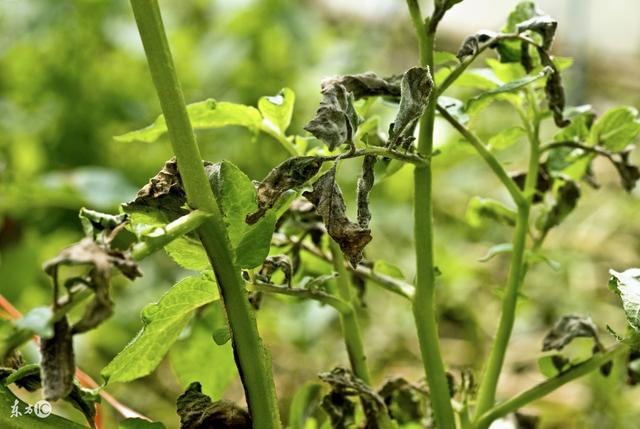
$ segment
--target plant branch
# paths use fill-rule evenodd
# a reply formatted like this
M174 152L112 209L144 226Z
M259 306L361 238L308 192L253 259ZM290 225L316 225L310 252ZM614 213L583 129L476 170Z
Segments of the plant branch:
M437 426L441 429L455 429L456 426L442 354L440 350L435 292L432 191L432 173L431 164L416 165L414 171L414 241L416 257L416 285L412 308L417 331L421 355L430 392L432 405ZM420 64L433 71L434 44L437 21L433 24L424 23L417 0L406 0L418 40ZM418 154L429 159L433 151L433 137L437 96L437 88L434 87L421 119L417 147Z
M488 165L497 177L507 189L515 204L519 207L526 205L526 199L523 193L491 152L487 148L485 144L472 132L458 121L442 106L438 104L437 108L439 113L469 142Z
M273 138L280 143L283 148L288 151L290 155L295 156L299 156L298 150L292 143L292 142L287 139L287 137L282 134L278 131L267 125L263 123L260 127L260 130L267 134Z
M559 141L557 142L551 142L541 146L540 151L541 153L557 148L564 147L568 147L582 150L588 152L603 156L612 161L612 153L606 150L596 146L588 146L579 142L569 141Z
M627 350L627 346L623 344L619 344L608 351L596 355L586 361L572 367L556 376L545 381L488 410L476 422L475 429L487 429L493 421L517 410L528 404L545 396L566 384L591 372L596 370L608 362L620 356Z
M231 330L234 353L255 429L277 429L281 428L270 359L261 342L253 312L248 301L239 269L235 266L233 253L221 215L204 170L201 157L187 113L183 95L176 75L157 0L130 0L149 66L167 125L170 141L175 154L189 205L193 208L204 210L212 215L197 231L214 271Z
M323 291L279 286L272 284L259 282L255 282L250 285L256 291L291 296L304 299L312 299L335 308L340 314L346 314L354 311L348 303L341 299Z

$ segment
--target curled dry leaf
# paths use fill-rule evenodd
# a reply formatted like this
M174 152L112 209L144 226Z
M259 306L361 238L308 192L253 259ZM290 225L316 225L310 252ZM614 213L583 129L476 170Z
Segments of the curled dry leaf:
M259 280L267 283L271 283L271 276L279 269L284 275L283 283L290 287L291 287L292 271L293 273L291 262L288 256L284 255L274 255L266 258L261 267L257 275Z
M180 429L206 429L215 428L238 429L252 429L251 417L248 412L231 401L223 400L213 402L208 396L202 393L202 388L200 382L192 382L185 392L178 397L177 402L177 412L180 418Z
M342 84L334 83L335 84L323 86L322 91L322 99L314 117L304 128L328 146L331 151L343 144L352 144L352 140L357 130L359 119L354 106L354 96Z
M545 86L545 94L556 125L561 128L568 126L571 122L564 117L565 101L565 95L559 70L558 70L549 54L544 49L538 49L542 65L546 67L550 67L552 71L548 76Z
M587 317L581 317L573 315L566 315L559 320L546 335L543 341L542 351L561 350L574 339L580 337L593 338L595 346L594 349L599 351L604 349L598 337L597 328L591 319Z
M363 228L368 228L371 217L369 206L369 194L374 184L374 168L376 161L376 157L367 155L363 157L362 172L357 183L357 214L358 224Z
M464 61L467 57L476 55L481 45L487 42L495 37L497 33L491 31L485 30L481 30L476 33L472 35L466 37L457 52L456 55L460 62Z
M428 68L422 67L413 67L406 71L403 76L401 82L401 95L399 109L396 117L390 127L388 147L393 148L400 146L407 148L413 140L413 131L426 106L428 98L433 87L433 81Z
M516 29L518 33L521 33L529 30L537 33L541 36L543 41L542 46L544 50L549 50L553 42L558 24L556 20L547 15L539 15L517 24Z
M41 363L41 375L45 400L54 401L66 397L71 391L73 387L73 379L75 371L75 364L72 340L72 332L66 316L54 324L54 334L52 338L48 339L42 339L40 347L42 356Z
M340 189L336 182L336 164L332 168L314 183L312 192L306 192L302 195L306 198L315 206L318 213L322 218L328 233L338 244L352 265L355 267L362 258L362 252L365 246L371 241L372 237L369 229L361 226L348 220L346 213L346 206Z
M322 89L331 87L337 85L341 85L349 92L353 94L353 98L357 100L363 98L377 96L400 97L400 82L401 76L392 76L387 78L383 78L372 72L366 72L361 74L338 76L326 79L321 83Z
M378 393L383 399L391 417L399 423L404 424L415 422L420 422L426 415L426 401L429 393L417 385L412 384L402 377L395 377L385 381L384 385L379 389Z
M322 164L322 158L310 156L289 158L271 170L258 186L257 191L257 197L258 209L255 213L249 214L246 218L247 224L255 224L265 214L268 209L272 208L278 199L285 191L301 186L318 173Z

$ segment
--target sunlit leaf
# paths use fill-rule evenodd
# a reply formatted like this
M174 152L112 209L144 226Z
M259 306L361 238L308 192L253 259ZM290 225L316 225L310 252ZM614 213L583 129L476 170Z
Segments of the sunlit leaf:
M640 268L631 268L622 272L618 272L614 270L609 271L612 277L609 282L609 287L620 296L627 319L630 326L640 333Z
M260 98L258 102L258 108L265 122L268 122L268 126L273 126L282 134L284 134L291 122L295 100L295 94L290 88L284 88L276 96L265 96Z
M629 144L633 143L634 139L640 134L640 122L637 109L627 106L622 106L613 108L609 110L595 121L591 129L589 137L591 144L598 144L613 152L618 152L624 150Z
M526 136L526 131L522 127L516 126L517 127L508 128L503 130L491 137L487 143L490 148L499 150L507 148L520 141L522 137Z

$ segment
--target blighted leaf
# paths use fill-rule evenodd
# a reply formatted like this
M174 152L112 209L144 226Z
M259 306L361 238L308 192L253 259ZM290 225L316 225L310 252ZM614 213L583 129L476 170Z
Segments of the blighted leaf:
M571 360L559 354L553 354L551 355L546 355L538 359L538 367L540 371L545 377L549 378L554 377L560 373L567 369L571 366Z
M187 105L187 111L191 124L194 129L207 129L218 128L231 125L243 126L252 129L259 129L262 122L262 117L260 113L256 108L239 104L226 102L217 102L211 99ZM160 115L153 123L145 128L114 137L116 140L122 142L129 142L138 141L151 143L155 141L167 131L166 123L163 115Z
M128 214L111 215L84 208L80 208L79 216L85 235L94 239L108 240L111 233L124 225L128 220Z
M379 76L372 72L366 72L361 74L338 76L326 79L322 83L322 88L329 88L336 85L342 85L348 92L352 93L355 100L367 97L381 96L386 97L399 97L401 92L400 87L400 76L395 76L384 78Z
M559 179L561 184L559 185L554 193L555 202L548 210L542 213L541 217L537 220L536 225L540 231L545 232L558 225L574 210L580 197L580 190L576 182L568 179Z
M284 88L276 96L265 96L260 98L258 102L258 108L262 116L264 121L273 126L282 134L287 130L291 122L295 100L295 94L290 88Z
M336 181L336 164L314 183L312 191L306 192L302 195L306 198L315 206L318 213L322 218L328 233L338 244L342 251L353 266L356 266L362 258L362 252L365 246L371 241L372 237L369 229L361 226L348 220L346 213L346 206L340 189Z
M517 25L541 14L537 9L534 2L530 1L521 1L508 16L507 23L502 30L503 33L515 33L517 30ZM497 49L501 62L506 63L520 63L522 50L520 41L510 40L502 40L497 45Z
M258 279L266 283L273 283L272 277L277 270L283 273L284 279L280 284L285 284L290 287L293 274L291 262L287 255L274 255L266 258L263 263L262 266L257 274Z
M163 295L158 303L147 305L142 312L143 328L136 336L101 372L102 377L111 382L123 382L133 380L147 375L155 369L193 315L194 310L219 298L218 290L213 280L206 275L198 276L187 277L176 284Z
M640 170L637 165L632 165L629 160L630 152L629 151L619 153L619 159L613 161L620 178L623 187L627 192L631 192L635 187L637 181L640 180Z
M139 418L127 418L119 423L118 429L166 429L165 425L159 422L151 422L147 420Z
M544 199L544 194L552 188L554 182L547 171L547 167L546 164L541 164L533 197L533 203L541 203ZM527 172L514 172L509 175L512 179L521 190L524 190L527 176Z
M101 399L97 391L89 389L83 388L75 378L73 381L73 386L71 392L63 399L68 402L72 405L72 406L80 411L85 417L88 423L93 427L95 427L94 421L96 414L96 404L100 403Z
M543 41L542 46L544 50L549 50L553 41L557 27L557 21L547 15L538 15L540 16L535 16L523 22L518 23L516 27L518 33L521 33L525 31L532 31L537 33L541 36Z
M395 377L386 381L378 392L383 399L391 417L400 424L405 424L413 422L421 422L426 414L426 403L428 392L421 388L410 383L406 379L399 377Z
M305 429L307 421L314 413L320 401L320 397L322 389L322 385L315 383L306 383L295 392L289 410L288 429Z
M271 170L267 176L259 183L257 190L257 198L258 210L246 216L246 223L250 224L254 224L265 214L267 210L273 207L278 199L284 192L301 186L318 173L322 164L322 159L318 157L309 156L289 158Z
M404 73L401 82L401 93L399 109L394 121L390 127L388 146L392 148L399 146L407 148L413 139L413 131L426 106L428 98L433 87L433 82L428 68L420 67L412 67Z
M344 144L352 144L352 140L355 135L359 123L359 119L353 104L354 102L354 96L341 83L322 87L322 99L313 119L304 127L304 129L326 144L331 151Z
M467 209L466 216L467 220L472 227L479 227L482 223L483 219L490 219L500 223L512 226L515 225L516 213L512 208L508 207L500 201L479 197L473 197L470 201Z
M66 316L54 323L54 334L52 338L42 340L40 347L42 357L41 362L41 375L43 387L43 395L46 400L53 401L66 397L71 391L73 387L73 379L75 372L75 364L72 340L72 333Z
M485 30L482 30L478 32L465 38L456 55L459 61L464 61L467 57L471 56L475 56L478 52L480 45L485 43L489 41L494 38L497 34L493 32Z
M640 332L640 268L631 268L622 272L618 272L614 270L610 270L611 277L609 281L609 288L619 295L621 299L628 323L635 331Z
M597 328L590 318L581 317L573 315L568 315L562 317L552 328L546 335L543 341L542 351L561 350L568 344L576 338L581 337L592 338L594 342L594 349L600 351L604 349L598 337Z
M552 112L554 121L557 127L562 128L569 125L570 121L564 118L565 100L565 95L559 70L556 67L548 53L539 47L538 51L542 64L546 70L552 70L548 75L545 87L545 93L549 108Z
M363 156L362 172L361 175L358 179L357 184L357 216L358 224L363 228L368 228L371 218L371 214L369 208L369 194L374 184L374 168L376 161L376 156Z
M180 429L206 429L215 428L238 429L252 429L251 417L248 412L231 401L223 400L214 402L206 395L202 393L200 383L196 382L190 384L186 391L177 398L177 412L180 418Z
M612 152L621 152L629 145L633 143L635 138L640 134L640 122L637 109L629 106L621 106L610 109L594 122L590 132L589 139L590 143L600 145Z

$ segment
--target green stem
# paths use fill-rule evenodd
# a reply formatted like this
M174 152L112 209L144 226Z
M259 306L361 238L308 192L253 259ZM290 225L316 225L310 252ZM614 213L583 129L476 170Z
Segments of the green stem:
M235 265L233 254L227 233L203 167L202 161L190 122L166 37L159 8L156 0L130 0L146 54L149 67L165 118L173 150L176 156L188 202L191 207L211 213L211 218L198 229L198 233L215 273L231 330L236 361L243 384L254 428L265 429L281 428L270 361L260 339L254 315L247 298L240 272Z
M414 235L416 258L416 282L415 293L412 307L417 330L421 354L431 396L431 400L437 426L441 429L455 429L455 419L451 403L449 388L439 343L435 294L432 191L432 170L430 163L425 165L416 165L414 172ZM406 0L417 35L419 46L420 63L433 71L433 62L435 31L427 32L417 0ZM418 140L418 154L429 159L433 150L433 137L436 101L436 88L434 88L420 122L420 130Z
M540 148L539 135L539 116L536 105L530 105L533 116L533 125L530 137L530 149L528 171L524 187L524 196L527 203L518 205L518 214L513 239L513 248L511 264L505 292L502 302L501 316L496 334L479 389L476 406L475 417L479 417L494 405L496 396L497 386L504 362L508 344L514 326L518 295L526 273L525 248L529 225L529 217L531 202L536 190L539 168L539 152Z
M285 136L278 130L276 130L269 126L264 124L260 128L263 132L269 135L281 144L281 145L290 155L295 156L299 156L298 150L293 144L292 142L288 140L286 136Z
M603 365L621 355L627 350L627 345L619 344L608 351L604 353L596 355L584 362L574 366L560 374L541 383L492 408L480 416L474 425L475 429L487 429L493 421L514 412L528 404L545 396L562 386L599 368Z
M318 291L300 288L286 287L263 283L254 283L251 285L253 290L261 292L285 295L305 299L312 299L332 307L342 314L352 313L353 309L350 304L339 298L322 291Z

